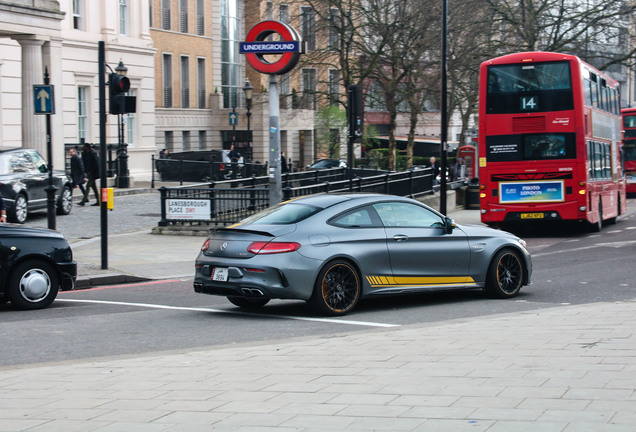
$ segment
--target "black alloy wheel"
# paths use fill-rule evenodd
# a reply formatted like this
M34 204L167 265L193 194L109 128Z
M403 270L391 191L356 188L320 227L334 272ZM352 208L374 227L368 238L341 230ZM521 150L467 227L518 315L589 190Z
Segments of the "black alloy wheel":
M497 253L491 263L488 272L485 289L487 294L493 298L508 298L516 296L519 292L523 284L524 268L519 253L511 249L504 249Z
M357 271L349 262L342 260L334 260L327 264L321 271L315 283L313 294L310 300L311 304L319 313L332 316L338 316L346 314L354 308L357 304L361 295L361 282Z

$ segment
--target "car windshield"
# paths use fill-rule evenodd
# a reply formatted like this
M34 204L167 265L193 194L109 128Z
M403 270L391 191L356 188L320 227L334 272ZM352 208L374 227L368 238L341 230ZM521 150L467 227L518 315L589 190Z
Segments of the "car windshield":
M296 223L322 210L318 207L292 202L288 202L279 204L247 218L241 221L241 225L261 224L282 225Z

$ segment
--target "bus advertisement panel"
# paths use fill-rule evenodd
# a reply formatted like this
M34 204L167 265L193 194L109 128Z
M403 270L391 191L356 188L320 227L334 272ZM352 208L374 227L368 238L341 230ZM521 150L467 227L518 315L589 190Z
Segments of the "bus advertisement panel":
M563 220L584 221L595 231L600 230L604 222L615 222L617 216L624 212L626 203L625 180L621 162L621 134L619 89L616 81L572 55L542 52L529 52L508 55L483 62L480 69L479 112L479 173L481 221L489 225L497 226L534 221Z
M626 180L626 190L628 194L636 194L636 108L627 108L622 110L623 128L623 158Z

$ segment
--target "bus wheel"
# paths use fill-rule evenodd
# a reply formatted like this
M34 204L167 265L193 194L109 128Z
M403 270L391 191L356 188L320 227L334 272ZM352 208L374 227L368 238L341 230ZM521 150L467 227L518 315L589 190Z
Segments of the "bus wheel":
M600 201L599 200L598 209L598 221L595 223L591 223L590 226L590 231L593 232L597 233L601 231L602 230L603 220L603 216L602 205Z

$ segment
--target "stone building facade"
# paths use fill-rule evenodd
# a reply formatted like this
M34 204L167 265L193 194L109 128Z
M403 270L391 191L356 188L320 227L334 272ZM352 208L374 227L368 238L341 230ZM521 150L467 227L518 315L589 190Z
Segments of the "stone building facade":
M106 65L114 69L121 60L128 69L128 76L131 82L131 93L137 97L137 113L120 117L107 115L107 144L118 144L120 131L124 130L123 142L128 143L130 173L132 179L150 177L150 155L155 151L154 76L154 47L150 37L148 3L144 0L13 0L0 2L0 142L2 148L26 147L35 148L46 156L46 134L43 116L35 116L32 84L42 84L45 68L50 73L50 82L55 88L55 114L51 116L51 131L54 168L64 168L64 144L99 143L99 82L109 77L98 77L98 41L105 41Z

